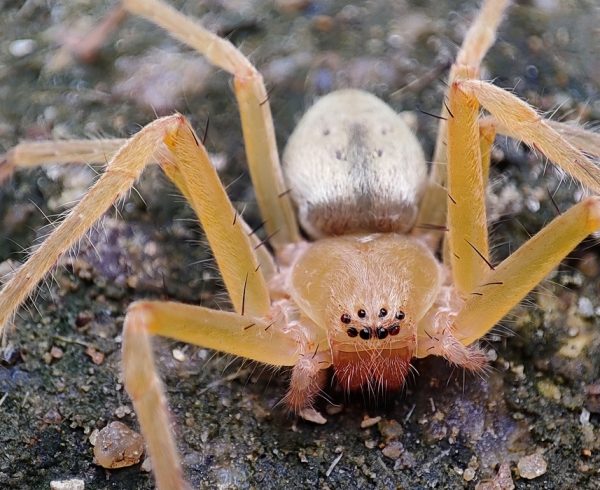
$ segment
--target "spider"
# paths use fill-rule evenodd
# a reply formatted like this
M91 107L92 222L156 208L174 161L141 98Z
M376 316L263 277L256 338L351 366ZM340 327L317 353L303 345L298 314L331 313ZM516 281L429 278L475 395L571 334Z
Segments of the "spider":
M0 323L4 323L63 252L120 196L131 187L147 163L156 159L196 210L214 253L233 306L233 313L175 303L139 302L131 305L124 327L124 374L151 454L158 486L166 488L184 487L161 386L156 375L148 334L164 335L272 365L293 366L291 384L285 400L293 410L319 421L319 414L310 409L331 366L337 383L345 389L388 390L402 386L412 358L437 355L470 370L483 370L487 359L476 343L583 238L600 226L600 202L591 197L564 213L504 262L494 265L489 258L484 193L493 130L524 140L596 192L599 187L599 171L577 146L589 152L596 148L592 134L545 122L516 97L477 79L480 61L492 40L506 2L487 1L468 34L452 69L440 135L447 135L448 176L437 165L429 177L421 149L403 121L378 99L361 91L339 91L323 98L307 113L290 139L283 160L285 183L278 166L267 93L257 72L238 51L159 2L127 1L125 7L180 35L214 63L234 75L251 172L273 254L260 243L228 200L199 138L181 115L162 118L144 128L119 150L96 185L3 290L0 297ZM443 234L447 235L443 261L435 257ZM301 238L291 202L297 207L300 224L310 240ZM445 161L444 143L438 144L436 163ZM5 163L19 167L18 152L11 153ZM478 100L492 115L480 121ZM206 38L197 44L189 37Z

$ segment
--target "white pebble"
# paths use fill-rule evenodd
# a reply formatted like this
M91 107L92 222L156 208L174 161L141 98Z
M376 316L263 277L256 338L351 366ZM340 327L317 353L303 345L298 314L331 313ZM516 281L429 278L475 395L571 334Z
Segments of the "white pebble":
M172 350L172 355L175 360L179 362L182 362L186 360L186 356L184 352L181 350L176 348Z
M468 482L473 480L475 477L475 470L472 468L466 468L463 473L463 479Z
M32 53L36 48L37 44L34 40L30 39L20 39L12 42L9 46L9 51L12 56L19 58L26 56Z
M50 481L50 490L84 490L85 486L84 481L80 479L70 479L72 480Z
M578 301L578 310L579 314L585 318L589 318L594 316L594 307L590 299L586 297L581 297Z

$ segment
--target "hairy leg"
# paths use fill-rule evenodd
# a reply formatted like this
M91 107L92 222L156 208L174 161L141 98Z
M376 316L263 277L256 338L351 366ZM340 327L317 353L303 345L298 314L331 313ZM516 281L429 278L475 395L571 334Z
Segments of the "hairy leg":
M468 69L473 77L478 78L482 60L495 41L496 32L506 10L510 4L510 0L485 0L476 18L466 34L455 62L450 71L448 82L449 88L457 77L464 75L464 70ZM439 189L445 189L447 181L447 154L446 145L448 140L446 120L440 120L432 168L430 175L427 192L421 206L418 223L446 225L447 194ZM438 230L428 231L428 241L434 244L439 243L442 238L442 233ZM443 103L441 110L445 118L452 117Z
M16 170L20 168L27 168L40 165L73 163L86 164L105 164L110 161L120 148L127 144L127 139L116 139L81 140L77 139L56 141L25 141L12 148L5 154L0 156L0 184ZM272 256L258 237L240 216L240 222L251 242L259 261L263 273L267 279L277 271ZM158 159L151 157L148 163L158 163Z
M60 256L70 249L109 208L132 187L147 164L158 160L167 174L174 180L199 216L220 268L234 307L241 313L263 315L268 312L270 303L265 277L246 225L231 205L205 150L199 143L191 128L183 116L176 115L159 119L145 127L122 147L108 164L105 172L81 200L5 286L0 293L0 326L4 325L12 316L18 307L29 295L48 271L55 265ZM271 267L266 249L262 255L267 269Z
M487 272L489 251L485 199L485 191L478 119L479 105L476 99L463 93L454 81L448 92L450 117L447 124L448 138L448 194L447 239L453 283L461 294L466 296L473 290L481 276Z
M570 144L592 159L596 159L600 158L600 133L585 128L578 125L574 122L562 122L546 119L545 118L544 122ZM483 126L493 127L498 134L504 135L516 139L520 139L519 135L513 130L494 117L489 115L481 118L480 123Z
M70 249L111 206L130 189L145 167L154 157L157 147L156 142L160 140L166 126L172 123L172 118L163 118L155 121L144 128L132 138L117 153L109 163L106 170L77 205L16 273L0 292L0 329L7 323L18 307L31 293L43 277L56 263L60 256Z
M170 425L169 411L163 387L156 370L150 341L151 335L161 335L197 345L218 350L273 365L293 365L299 360L302 344L277 324L272 324L265 319L249 317L227 312L173 302L141 301L131 305L126 316L123 335L123 365L125 386L132 400L151 457L157 488L175 490L188 488L180 466L174 435Z
M20 143L11 149L5 154L0 156L0 184L19 168L26 168L46 164L78 163L95 164L106 164L126 142L126 139L97 139L95 140L72 140L50 141L28 141Z
M577 180L596 193L600 193L600 167L594 164L589 157L563 137L557 128L569 135L592 155L598 154L599 147L598 136L592 133L572 130L570 132L562 125L547 122L529 105L512 94L488 82L463 79L456 82L460 90L476 98L486 110L490 112L501 128L512 137L524 142L535 150L539 151Z
M510 256L480 279L479 285L466 302L454 321L457 338L465 345L469 345L484 335L530 292L575 246L591 233L600 229L600 197L591 197L577 204L556 218Z
M160 160L161 166L165 172L176 184L190 203L198 216L205 232L235 311L241 314L258 315L267 315L270 305L270 300L265 278L252 243L241 218L233 207L204 147L200 143L192 128L183 116L174 116L178 121L165 131L163 138L164 143L169 150Z
M177 39L193 48L206 58L209 62L233 75L235 92L240 111L247 158L253 185L266 229L273 245L278 248L288 243L299 241L300 237L295 216L283 177L280 165L268 95L261 75L245 56L227 40L221 38L159 0L123 0L123 4L128 11L141 16L160 26Z

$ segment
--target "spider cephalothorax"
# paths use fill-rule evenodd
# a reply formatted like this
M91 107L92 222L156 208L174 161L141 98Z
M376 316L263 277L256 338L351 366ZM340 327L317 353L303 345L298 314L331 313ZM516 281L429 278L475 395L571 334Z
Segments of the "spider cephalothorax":
M416 354L417 325L434 301L441 282L441 267L431 252L421 243L403 235L381 234L351 235L320 240L311 245L298 259L291 272L291 297L312 321L326 331L329 348L336 379L342 388L353 390L372 383L382 387L397 388L402 385L410 359Z

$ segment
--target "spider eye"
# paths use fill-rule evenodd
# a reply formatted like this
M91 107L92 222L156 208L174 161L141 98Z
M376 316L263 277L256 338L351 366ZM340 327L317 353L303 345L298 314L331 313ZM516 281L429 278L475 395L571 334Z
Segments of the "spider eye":
M381 318L385 317L388 313L387 309L383 308L382 307L379 311L379 315L377 315Z
M399 320L403 320L405 317L405 313L402 311L398 311L395 315L395 319Z
M343 313L345 314L342 314L340 319L342 323L343 323L347 324L351 322L351 316L347 313Z
M358 331L356 328L352 327L351 327L346 330L347 335L352 338L357 336L358 335Z
M357 313L359 318L365 318L366 316L366 311L363 309L359 309Z
M388 332L390 336L393 336L398 335L399 331L400 333L400 328L399 324L396 323L389 327Z
M389 332L388 331L385 327L379 327L378 329L377 327L376 334L378 339L384 339L387 337Z
M367 340L371 338L371 334L372 334L371 330L369 327L365 327L361 329L359 333L360 337L364 340Z

